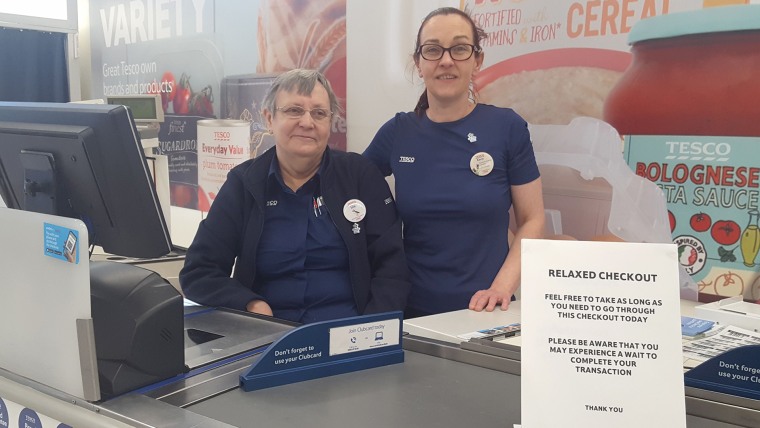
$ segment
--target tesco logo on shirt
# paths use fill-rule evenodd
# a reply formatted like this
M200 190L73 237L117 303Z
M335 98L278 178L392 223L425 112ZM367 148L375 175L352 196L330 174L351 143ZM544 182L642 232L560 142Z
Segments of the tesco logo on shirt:
M402 163L413 163L415 162L415 158L414 157L406 156L400 156L399 162Z

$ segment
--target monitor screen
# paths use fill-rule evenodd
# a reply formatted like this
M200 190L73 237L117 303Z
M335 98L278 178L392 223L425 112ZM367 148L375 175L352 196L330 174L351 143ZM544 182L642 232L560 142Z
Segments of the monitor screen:
M159 123L164 121L163 109L160 94L143 94L139 95L119 96L108 96L106 99L107 104L118 105L125 105L131 109L135 122L140 123L151 123L155 122Z
M172 248L169 232L160 207L152 178L130 109L125 106L51 103L0 102L0 194L8 207L80 219L87 225L91 244L101 246L106 252L127 257L158 257L169 253Z

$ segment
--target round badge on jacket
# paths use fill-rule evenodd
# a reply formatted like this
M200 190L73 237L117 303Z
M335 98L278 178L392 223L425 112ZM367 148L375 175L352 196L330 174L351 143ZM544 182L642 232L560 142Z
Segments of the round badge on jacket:
M357 223L364 219L366 215L366 208L363 202L357 199L351 199L344 204L343 211L344 217L350 222Z
M494 167L494 163L493 159L491 155L485 152L479 152L474 155L471 159L470 164L470 168L473 173L481 177L490 174Z

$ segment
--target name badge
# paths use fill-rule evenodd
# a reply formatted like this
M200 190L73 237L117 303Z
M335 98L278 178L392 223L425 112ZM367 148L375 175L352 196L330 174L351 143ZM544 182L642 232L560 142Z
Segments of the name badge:
M344 204L343 211L344 217L350 222L355 223L359 222L365 218L366 214L366 208L363 202L357 199L351 199Z
M479 176L484 176L488 175L492 171L494 166L494 162L492 156L485 152L479 152L474 155L471 159L470 164L470 168L473 173Z

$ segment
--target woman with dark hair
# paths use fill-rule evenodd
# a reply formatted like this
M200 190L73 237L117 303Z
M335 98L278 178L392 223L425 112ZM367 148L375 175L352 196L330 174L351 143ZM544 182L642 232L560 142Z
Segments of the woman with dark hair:
M364 153L386 175L394 174L398 207L404 227L404 244L411 276L412 287L406 312L407 318L467 308L491 311L497 306L506 309L520 283L520 239L542 237L544 225L544 214L540 175L535 159L526 122L512 110L478 103L472 82L483 63L482 41L485 35L466 12L455 8L442 8L433 11L424 19L418 31L413 58L416 70L426 87L413 112L398 114L382 126ZM509 210L512 205L516 219L515 238L511 249L508 242Z
M276 78L263 102L262 114L275 140L275 148L232 168L187 252L185 265L179 276L185 297L207 306L238 309L303 323L404 309L409 288L408 275L401 238L401 224L387 183L375 166L357 154L329 150L328 143L333 115L339 112L338 100L325 76L314 70L295 69L284 73Z

